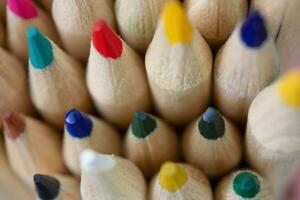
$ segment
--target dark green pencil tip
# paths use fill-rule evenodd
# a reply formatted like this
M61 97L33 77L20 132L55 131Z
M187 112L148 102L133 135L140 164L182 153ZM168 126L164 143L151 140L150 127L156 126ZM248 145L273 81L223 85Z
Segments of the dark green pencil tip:
M146 113L142 111L137 111L131 124L131 128L134 135L139 138L145 138L155 130L156 126L156 120L152 117Z
M211 140L215 140L221 137L223 137L225 130L225 123L223 118L215 108L211 107L209 107L204 113L198 124L198 128L201 135L207 139Z
M240 196L244 198L254 198L260 191L260 184L259 180L257 176L250 172L242 172L237 175L236 176L233 181L233 188L235 193Z

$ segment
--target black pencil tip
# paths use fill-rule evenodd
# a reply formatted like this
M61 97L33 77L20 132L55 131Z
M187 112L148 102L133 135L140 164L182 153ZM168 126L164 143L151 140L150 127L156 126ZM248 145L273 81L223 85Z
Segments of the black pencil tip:
M60 188L60 182L55 178L51 176L43 175L39 174L35 174L33 178L37 195L38 195L41 200L53 200L58 196Z

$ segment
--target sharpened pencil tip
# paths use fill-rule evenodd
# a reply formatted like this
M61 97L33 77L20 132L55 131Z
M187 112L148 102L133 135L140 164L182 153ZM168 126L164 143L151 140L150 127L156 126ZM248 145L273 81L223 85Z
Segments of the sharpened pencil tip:
M153 132L156 128L156 119L155 119L146 113L142 111L137 111L135 114L135 115L131 124L131 128L134 135L139 138L145 138Z
M223 118L220 114L215 108L211 107L209 107L204 113L198 124L198 128L201 135L205 138L211 140L215 140L219 138L223 137L225 130L225 123Z
M172 1L172 2L167 3L165 7L162 15L164 32L170 44L184 43L188 43L191 42L193 35L193 31L192 26L188 19L182 6L179 2Z
M90 117L86 114L76 109L72 109L68 111L65 117L65 127L68 133L72 136L76 138L84 138L90 136L91 133L93 128L93 123Z
M165 162L162 166L159 173L159 179L161 187L169 191L170 192L175 192L179 190L180 190L180 188L184 186L188 180L188 176L185 170L180 166L174 163L170 162Z
M257 176L254 174L250 172L242 172L238 174L237 174L234 179L233 182L233 188L235 193L243 198L254 198L260 191L260 182Z
M255 10L250 12L248 16L242 25L241 30L241 37L243 41L247 46L252 48L256 48L260 47L263 43L263 42L267 40L268 36L268 32L263 18L259 12Z
M92 41L95 48L103 57L108 58L116 59L120 57L122 53L123 48L121 39L118 36L107 23L103 20L97 20L94 25L93 30L93 36Z
M53 54L52 45L50 41L36 28L32 27L28 29L27 34L28 44L29 54L29 58L30 62L35 69L43 69L47 67L53 60Z
M10 112L5 112L2 116L3 121L4 133L5 135L14 140L16 139L24 132L25 128L25 124L24 120L22 116L16 113Z
M7 0L7 4L9 9L15 14L20 17L24 18L25 19L29 19L37 17L38 13L36 6L29 0Z
M60 182L55 178L51 176L38 174L35 174L33 178L35 186L36 192L41 200L54 200L58 196L60 189Z

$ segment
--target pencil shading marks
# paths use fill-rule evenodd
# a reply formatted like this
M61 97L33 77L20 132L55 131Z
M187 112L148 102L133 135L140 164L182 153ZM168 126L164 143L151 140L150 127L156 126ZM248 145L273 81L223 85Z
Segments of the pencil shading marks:
M52 63L53 59L53 51L51 42L35 27L32 27L28 29L27 34L28 44L29 54L29 58L30 62L35 69L44 69L46 68Z
M11 112L7 112L2 115L4 131L5 136L6 135L10 138L14 140L15 140L24 132L25 128L25 124L24 120L22 116L16 113Z
M267 29L263 18L259 12L255 10L250 12L250 13L243 24L241 28L241 37L243 41L248 47L253 48L258 48L267 40L268 36Z
M29 19L37 17L38 13L36 6L30 1L32 0L7 0L7 5L10 10L18 16L23 18L25 19Z
M76 138L82 138L89 137L92 131L93 127L93 123L89 116L86 114L76 109L72 109L70 110L69 110L65 117L65 126L67 130L70 135Z
M38 174L35 174L33 178L35 186L35 189L38 195L41 200L52 200L56 199L59 193L60 189L60 182L55 178L50 176Z
M121 56L123 48L121 39L118 36L104 20L97 20L94 25L93 32L93 44L96 50L103 56L107 58L117 59Z

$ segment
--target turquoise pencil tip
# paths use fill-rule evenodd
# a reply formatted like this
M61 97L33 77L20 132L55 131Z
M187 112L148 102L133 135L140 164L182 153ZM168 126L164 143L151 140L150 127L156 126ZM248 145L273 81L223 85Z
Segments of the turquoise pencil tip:
M155 130L156 126L156 120L152 117L146 113L141 111L137 111L139 112L136 112L133 120L131 124L131 128L134 135L139 138L145 138L149 135Z
M33 27L32 27L28 29L27 33L28 45L29 55L29 59L33 67L37 69L43 69L47 67L52 62L53 58L53 53L52 46L50 42L37 28Z

